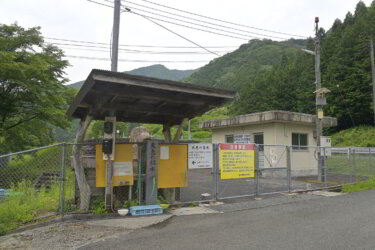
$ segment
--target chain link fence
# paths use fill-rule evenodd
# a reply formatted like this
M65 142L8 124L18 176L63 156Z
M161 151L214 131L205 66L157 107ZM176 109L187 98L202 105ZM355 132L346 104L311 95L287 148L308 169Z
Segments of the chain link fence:
M138 168L134 169L135 179L134 186L117 186L112 188L96 187L97 170L96 161L97 153L95 143L75 144L62 144L39 148L0 156L0 213L2 208L17 205L30 210L31 215L25 215L24 221L38 217L53 214L87 210L87 208L92 211L111 208L115 210L129 204L135 205L141 203L145 190L144 181L146 157L142 150L142 145L138 145L139 161ZM235 179L220 179L219 144L213 144L213 168L188 170L188 186L177 190L177 202L189 202L252 196L276 193L295 192L338 187L350 183L367 180L375 174L375 148L334 148L298 147L279 145L257 145L255 171L255 177ZM74 168L74 161L82 165L86 183L76 178L82 174ZM317 162L321 159L321 169ZM88 204L86 208L81 204Z

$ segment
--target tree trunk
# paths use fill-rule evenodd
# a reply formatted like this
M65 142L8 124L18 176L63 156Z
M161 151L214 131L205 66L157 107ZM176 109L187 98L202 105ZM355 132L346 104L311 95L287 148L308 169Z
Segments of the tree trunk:
M92 116L87 116L84 120L82 119L80 120L80 124L76 134L75 143L72 150L73 160L73 164L75 171L77 184L78 184L80 195L80 205L79 203L80 210L87 211L89 208L91 193L90 187L87 182L86 178L82 164L81 153L81 146L79 143L83 142L86 131L92 119Z

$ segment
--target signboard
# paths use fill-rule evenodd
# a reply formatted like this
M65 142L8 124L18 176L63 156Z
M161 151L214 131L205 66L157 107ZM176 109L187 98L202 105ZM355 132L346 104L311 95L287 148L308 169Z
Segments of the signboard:
M234 143L239 144L246 144L253 143L252 135L250 134L242 134L238 135L234 135Z
M132 162L114 162L113 165L113 176L133 176L133 171Z
M168 160L169 158L169 147L167 146L160 146L160 159L163 160Z
M188 169L193 169L212 168L213 164L212 163L213 155L212 144L208 143L191 143L193 144L188 144Z
M233 179L244 178L255 177L255 150L256 148L254 144L220 144L220 179Z

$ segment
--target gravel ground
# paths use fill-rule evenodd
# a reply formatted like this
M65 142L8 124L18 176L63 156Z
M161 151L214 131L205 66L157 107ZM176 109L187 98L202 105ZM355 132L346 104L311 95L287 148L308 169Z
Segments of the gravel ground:
M29 230L25 232L8 235L0 238L0 250L11 249L75 249L84 245L102 240L106 238L128 233L131 231L123 228L111 227L104 227L100 225L89 225L88 222L62 222L39 228Z

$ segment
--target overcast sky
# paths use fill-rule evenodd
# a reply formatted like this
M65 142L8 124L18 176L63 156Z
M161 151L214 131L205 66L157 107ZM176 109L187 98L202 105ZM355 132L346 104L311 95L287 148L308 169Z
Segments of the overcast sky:
M233 0L229 1L207 0L150 0L150 1L179 9L236 23L258 28L286 33L313 37L314 17L319 15L321 28L329 29L336 18L343 19L348 11L354 12L358 0ZM113 9L83 0L0 0L0 23L10 24L16 22L21 26L27 27L40 26L44 37L51 38L96 42L109 44L110 40L113 18ZM185 40L142 17L129 13L121 13L120 44L125 45L180 46L193 46ZM67 57L71 65L66 71L68 79L73 82L85 79L93 67L110 70L109 52L106 45L88 44L72 45L77 43L52 40L45 40L49 42L58 42L68 56L72 56L102 58L99 60ZM217 56L210 54L151 54L144 53L119 53L119 59L133 61L120 61L118 70L123 71L154 64L156 62L134 62L134 60L149 61L174 61L167 63L161 63L171 69L194 69L204 65ZM202 32L157 21L171 30L203 46L238 46L248 41L243 39L230 38ZM150 7L186 16L189 15L139 0L128 0L134 3L144 5L149 8L127 3L134 13L136 8L152 11ZM177 51L206 52L202 49L129 47L121 47L125 49L165 52ZM247 30L247 36L251 36L250 32L279 37L289 38L278 33L269 33L244 27L220 23L219 24L232 27L231 32L242 33L234 29ZM210 48L221 55L236 47ZM94 0L104 4L113 5L105 0ZM210 22L214 21L195 16L189 16L193 18L197 18ZM364 0L367 7L372 0ZM234 36L239 36L232 33L225 33ZM184 19L190 22L196 21Z

